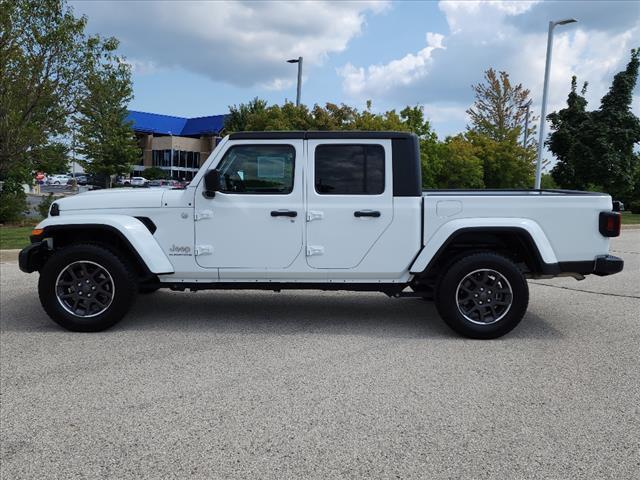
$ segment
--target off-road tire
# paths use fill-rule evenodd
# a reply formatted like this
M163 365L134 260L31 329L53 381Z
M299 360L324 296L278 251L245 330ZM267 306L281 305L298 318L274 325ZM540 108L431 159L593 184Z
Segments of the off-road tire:
M39 298L42 306L51 319L67 330L82 332L95 332L104 330L112 326L124 317L134 302L138 289L136 276L123 260L114 252L100 245L92 244L73 244L54 252L41 270L38 285ZM108 307L93 316L87 317L75 315L62 305L65 300L59 299L57 283L59 278L68 267L73 264L80 264L84 262L102 267L109 274L114 287Z
M435 303L440 316L453 330L466 337L477 339L491 339L503 336L516 327L523 317L527 309L529 297L527 281L521 271L510 259L492 252L480 252L467 255L454 261L445 269L436 289ZM489 286L497 278L501 286L495 290L511 291L510 296L507 292L497 299L494 290L490 296L486 293L491 287L485 288L486 292L480 292L484 272L489 272L486 277ZM488 315L490 323L483 323L485 317L480 317L480 311L485 312L489 307L487 300L495 302L492 305L497 307L497 302L508 303L503 309ZM477 305L484 300L483 306ZM480 281L474 284L476 278Z

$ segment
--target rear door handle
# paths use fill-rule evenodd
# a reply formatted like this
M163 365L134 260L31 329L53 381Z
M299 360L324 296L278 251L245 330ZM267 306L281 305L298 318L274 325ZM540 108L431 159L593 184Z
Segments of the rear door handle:
M381 216L381 213L378 211L372 211L369 210L365 211L355 211L354 214L355 217L376 217L376 218Z
M278 210L276 211L271 211L271 213L270 213L272 217L282 217L280 216L287 217L294 217L298 216L296 211L282 210Z

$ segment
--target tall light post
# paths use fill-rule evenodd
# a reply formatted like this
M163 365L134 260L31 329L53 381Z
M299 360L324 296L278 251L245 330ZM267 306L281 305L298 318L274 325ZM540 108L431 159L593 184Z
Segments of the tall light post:
M519 107L521 109L526 109L526 113L524 129L523 147L526 149L527 145L528 137L528 130L530 111L530 107L532 102L531 98L526 104Z
M535 189L539 189L541 182L541 166L542 152L544 140L544 128L546 120L546 110L548 91L548 83L549 81L553 42L553 33L556 26L577 22L577 20L572 18L556 21L549 21L546 56L546 60L544 80L542 104L541 109L539 138L536 168L535 185Z
M298 64L297 87L296 106L300 106L301 92L302 70L303 57L299 57L296 59L291 59L287 60L287 63L296 63Z

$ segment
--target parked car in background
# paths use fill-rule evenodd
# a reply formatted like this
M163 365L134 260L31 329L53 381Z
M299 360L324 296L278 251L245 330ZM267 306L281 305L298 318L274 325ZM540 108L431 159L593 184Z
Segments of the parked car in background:
M47 177L46 183L50 185L66 185L71 178L72 178L70 175L66 174L58 174L54 175L51 175Z
M148 180L143 177L132 177L129 179L124 179L123 184L126 186L145 186L148 184L149 180Z
M148 187L163 188L184 188L183 184L180 182L176 180L153 180L148 182Z
M88 184L88 179L87 175L83 174L78 174L74 176L76 177L71 176L67 182L68 186L72 184L74 179L74 177L78 185L80 185L84 186Z
M85 174L87 181L87 186L93 190L98 189L102 189L106 187L110 180L110 176L102 174Z

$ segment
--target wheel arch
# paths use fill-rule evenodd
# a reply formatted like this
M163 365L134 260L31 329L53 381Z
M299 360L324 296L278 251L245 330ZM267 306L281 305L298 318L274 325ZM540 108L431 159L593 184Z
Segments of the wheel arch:
M108 217L120 217L116 218L93 217L85 218L70 218L71 216L50 217L36 226L43 231L39 236L40 240L52 239L46 245L54 249L76 243L89 243L100 244L112 250L116 250L136 267L139 275L143 277L151 275L174 273L174 268L155 239L147 222L136 218L122 215L113 215Z
M530 225L513 225L465 226L449 230L444 236L437 231L410 268L410 272L424 277L436 274L454 259L472 251L494 251L510 258L521 266L524 272L533 275L549 274L553 266L557 264L554 253L545 235L536 223L533 229Z

